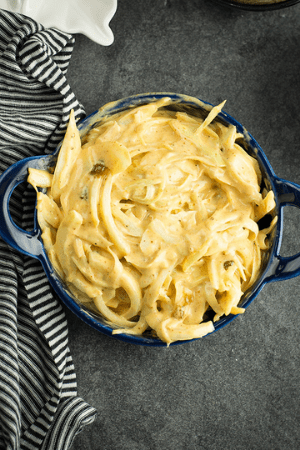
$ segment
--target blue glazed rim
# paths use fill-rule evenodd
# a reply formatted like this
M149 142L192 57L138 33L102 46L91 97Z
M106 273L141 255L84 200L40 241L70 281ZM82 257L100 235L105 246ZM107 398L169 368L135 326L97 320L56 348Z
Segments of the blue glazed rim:
M37 224L36 214L34 220L34 230L27 232L18 227L12 220L9 209L9 201L12 193L18 184L26 181L29 167L44 169L53 165L61 146L61 143L52 155L42 155L21 160L7 169L0 177L0 236L15 249L40 261L52 287L58 296L63 302L76 316L95 329L102 333L124 342L147 346L166 347L166 343L150 335L136 336L124 334L112 334L112 327L108 325L97 316L78 303L68 293L63 283L54 271L48 258L41 239L41 232ZM226 112L221 112L218 116L218 120L236 126L238 132L244 135L244 146L249 153L257 159L261 168L265 185L274 191L278 221L272 237L272 245L259 278L249 291L244 294L240 306L246 309L257 296L266 283L288 279L300 275L300 252L290 257L283 257L279 254L283 231L283 209L287 204L300 208L300 186L276 176L265 154L257 142L244 127ZM185 95L165 92L142 94L127 97L105 105L78 123L78 128L82 137L104 117L117 113L132 107L152 102L167 96L171 98L175 108L189 108L195 114L207 114L214 105L199 99ZM229 315L222 318L214 324L215 328L213 333L227 325L237 316ZM177 345L197 340L176 341L170 345Z

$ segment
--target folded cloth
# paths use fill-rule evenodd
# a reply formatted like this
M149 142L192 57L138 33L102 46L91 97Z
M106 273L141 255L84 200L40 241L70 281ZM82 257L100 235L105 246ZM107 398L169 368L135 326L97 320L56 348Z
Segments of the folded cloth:
M68 344L68 328L64 310L52 291L39 261L17 253L0 239L0 449L63 450L69 448L78 432L95 419L96 411L77 396L76 376ZM54 28L46 29L31 19L18 14L0 10L0 173L19 159L39 154L52 152L62 138L68 121L70 110L74 110L76 119L84 117L84 111L71 90L66 79L66 73L75 41L73 37ZM34 198L29 188L14 191L10 205L11 214L15 222L27 230L30 225Z

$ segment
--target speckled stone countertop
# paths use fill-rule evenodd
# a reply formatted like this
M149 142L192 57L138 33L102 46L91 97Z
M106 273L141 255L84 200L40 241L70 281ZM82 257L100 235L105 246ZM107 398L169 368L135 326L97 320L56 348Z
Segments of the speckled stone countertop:
M78 394L98 410L97 419L75 438L71 450L253 450L295 450L300 448L300 401L299 397L300 327L300 277L266 285L244 314L216 333L197 341L168 348L148 348L125 343L98 333L67 311L70 333L70 346L77 374ZM72 89L89 114L107 102L129 95L152 91L178 92L195 96L214 104L226 99L225 111L241 122L258 141L278 176L300 184L300 4L278 11L258 13L227 8L208 0L119 0L117 11L110 25L116 39L110 47L101 47L82 35L76 36L76 43L67 76ZM285 229L281 254L287 256L300 252L299 213L297 208L285 207Z

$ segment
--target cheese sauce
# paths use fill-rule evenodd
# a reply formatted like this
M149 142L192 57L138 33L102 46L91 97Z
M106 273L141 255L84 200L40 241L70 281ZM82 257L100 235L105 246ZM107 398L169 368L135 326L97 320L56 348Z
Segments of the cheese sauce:
M241 137L234 126L227 127L214 120L224 104L214 107L205 120L182 113L168 110L169 98L131 109L107 118L89 132L82 143L72 115L54 174L30 169L29 181L38 191L38 219L43 232L42 236L50 261L75 297L114 326L114 333L124 332L139 335L149 329L166 343L203 336L214 329L213 323L223 315L243 313L238 305L243 294L255 281L260 270L262 253L268 249L268 236L276 222L276 216L267 229L260 230L257 222L275 208L273 192L261 191L261 174L257 161L246 153L236 141Z

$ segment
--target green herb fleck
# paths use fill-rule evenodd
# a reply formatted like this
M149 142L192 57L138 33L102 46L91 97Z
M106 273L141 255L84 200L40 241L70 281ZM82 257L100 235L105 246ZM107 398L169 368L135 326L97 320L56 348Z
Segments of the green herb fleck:
M228 260L230 261L225 261L223 265L225 270L228 270L229 266L230 268L234 263L234 261L232 260Z

